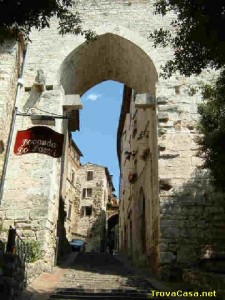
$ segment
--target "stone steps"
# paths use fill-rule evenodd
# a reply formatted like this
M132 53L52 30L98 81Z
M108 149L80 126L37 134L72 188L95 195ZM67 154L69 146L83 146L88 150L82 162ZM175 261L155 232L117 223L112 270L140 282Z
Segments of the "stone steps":
M111 255L110 254L80 253L77 257L72 268L68 270L59 285L57 290L49 298L49 300L57 299L60 300L74 300L78 299L89 300L87 299L96 300L102 300L139 299L152 299L151 294L152 289L155 289L148 281L143 278L138 277L125 269L122 264Z

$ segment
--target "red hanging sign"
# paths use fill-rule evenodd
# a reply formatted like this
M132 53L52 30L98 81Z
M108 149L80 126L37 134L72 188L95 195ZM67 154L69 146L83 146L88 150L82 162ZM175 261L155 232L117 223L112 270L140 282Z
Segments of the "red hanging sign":
M45 154L55 158L61 157L62 153L64 139L64 135L60 134L49 128L44 126L36 126L23 131L18 131L16 137L14 148L14 153L17 155L21 155L31 153L36 153Z

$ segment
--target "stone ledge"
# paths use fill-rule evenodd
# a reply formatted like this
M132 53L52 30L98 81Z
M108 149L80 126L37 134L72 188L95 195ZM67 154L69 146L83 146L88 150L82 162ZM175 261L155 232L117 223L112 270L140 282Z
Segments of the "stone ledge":
M183 281L187 283L195 285L199 287L203 290L203 289L211 291L216 290L216 292L223 297L219 299L225 299L225 274L216 274L212 272L204 272L198 269L184 269L183 272Z
M27 282L28 285L32 283L41 273L46 272L52 272L53 268L42 260L39 260L33 263L28 263L26 266L27 277L29 280Z

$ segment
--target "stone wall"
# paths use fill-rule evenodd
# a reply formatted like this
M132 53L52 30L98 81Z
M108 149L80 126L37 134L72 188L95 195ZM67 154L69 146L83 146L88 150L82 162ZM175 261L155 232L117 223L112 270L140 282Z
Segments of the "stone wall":
M29 117L17 116L10 153L4 192L1 207L0 209L3 215L3 227L7 229L10 225L16 228L21 237L25 239L36 239L42 242L43 257L46 262L53 265L55 257L56 233L56 227L58 215L59 190L60 170L60 159L55 159L46 155L32 154L21 156L16 156L13 152L13 146L17 130L26 129L34 125ZM19 111L23 111L24 104L28 104L33 107L32 112L39 114L42 110L62 114L62 106L63 94L61 89L56 87L54 90L42 92L36 103L31 102L31 92L22 91L19 104ZM59 133L62 129L60 120L56 120L56 125L51 127ZM59 106L56 109L55 105L57 102Z
M13 40L7 40L4 44L0 46L0 180L1 178L2 172L5 155L7 146L10 127L15 100L17 81L19 74L23 55L20 43Z
M202 161L199 157L196 139L198 135L197 126L198 117L197 106L201 99L201 95L198 93L191 94L191 88L195 88L203 79L207 82L213 74L206 71L200 75L198 79L190 78L188 82L184 78L182 86L171 88L171 93L166 96L160 96L160 91L157 99L158 105L158 114L159 172L160 200L161 211L160 224L161 243L160 241L161 266L166 267L168 263L176 268L176 265L185 266L192 266L204 257L211 248L211 255L221 255L225 250L225 240L222 232L225 225L224 220L225 213L223 203L224 196L214 192L210 182L209 176L206 170L201 170Z
M48 265L50 264L44 263L43 264L43 260L38 260L38 261L31 263L27 263L26 265L26 269L27 283L28 285L34 281L41 273L46 272L50 273L53 272L53 268Z
M220 299L224 299L225 297L225 290L224 292L225 280L224 275L220 274L217 274L201 270L193 269L185 269L183 275L183 280L188 284L192 283L191 284L201 289L204 287L206 291L215 291L216 298Z
M198 118L197 105L201 100L201 94L189 95L189 86L181 87L178 93L176 90L166 97L157 97L158 111L157 117L158 121L158 131L155 130L155 113L153 108L137 109L135 105L135 96L133 91L127 111L122 110L121 114L127 113L123 126L123 130L120 139L120 164L121 168L120 205L120 246L121 250L132 257L135 263L144 265L148 264L152 270L161 272L162 277L182 277L182 269L186 267L193 267L198 265L203 259L224 256L225 252L225 239L223 233L225 214L224 195L214 191L207 171L200 168L203 162L198 155L198 147L196 140L198 133L196 128ZM153 184L159 173L159 189L157 194L157 184ZM140 222L139 217L145 218L144 224ZM135 175L134 179L129 178L129 174ZM158 135L158 148L155 139ZM144 149L148 149L148 153L144 154ZM129 103L128 99L123 98L125 102ZM143 203L145 203L145 213L144 213ZM141 246L144 240L144 249Z

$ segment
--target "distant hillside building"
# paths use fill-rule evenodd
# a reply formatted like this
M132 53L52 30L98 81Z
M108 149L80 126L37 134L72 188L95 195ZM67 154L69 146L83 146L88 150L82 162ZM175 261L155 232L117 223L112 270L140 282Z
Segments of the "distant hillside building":
M74 227L73 235L74 237L84 239L87 243L86 250L89 251L93 250L98 251L103 251L105 246L106 230L106 213L108 200L112 198L112 194L114 189L111 176L109 173L108 168L90 163L81 166L80 167L76 181L77 192L79 190L80 199L79 212L79 216L77 216L78 223L77 227Z

